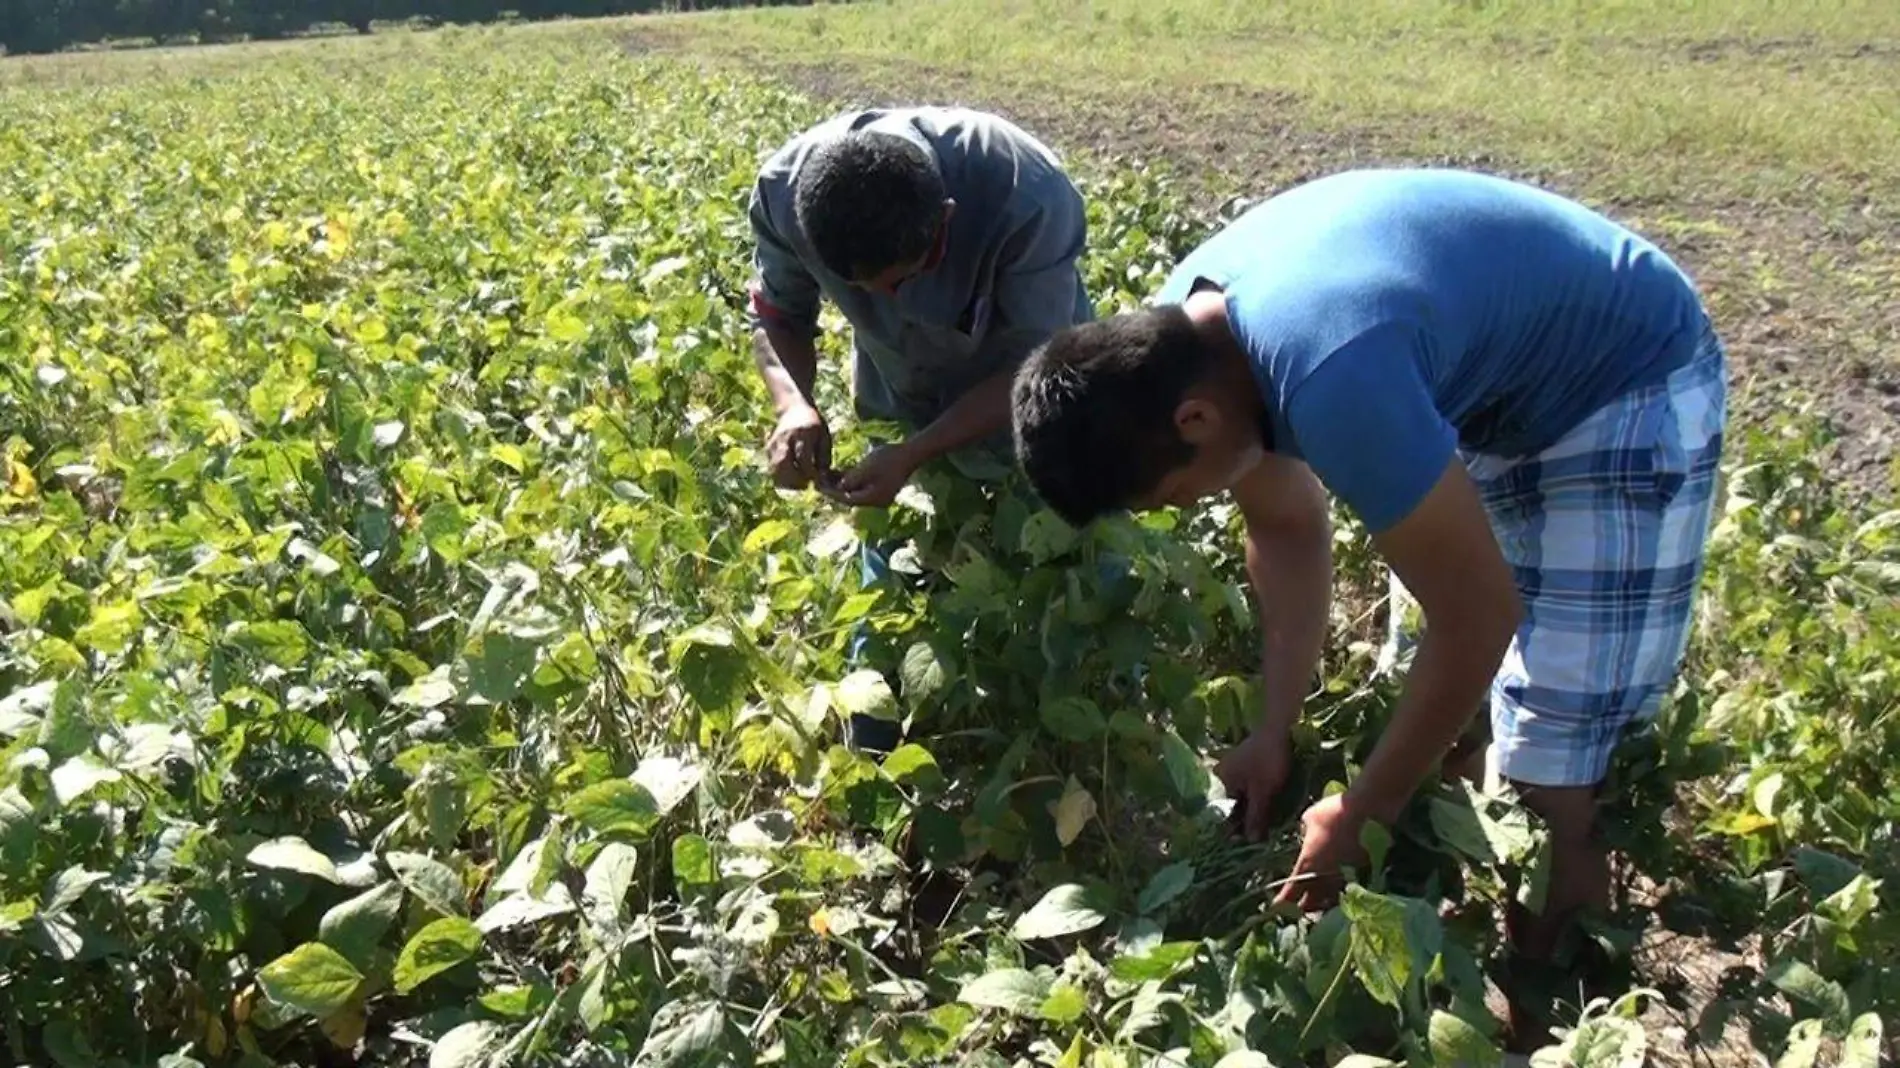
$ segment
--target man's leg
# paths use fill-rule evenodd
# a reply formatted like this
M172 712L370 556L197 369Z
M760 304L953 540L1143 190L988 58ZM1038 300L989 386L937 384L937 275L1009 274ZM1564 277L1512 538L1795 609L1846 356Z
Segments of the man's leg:
M846 724L844 741L847 747L877 757L887 755L898 747L902 740L902 728L899 722L853 713ZM860 588L870 588L889 576L889 556L896 546L862 542L860 546ZM848 649L847 662L854 669L863 665L863 656L871 638L869 625L861 621L855 629Z
M1554 970L1562 944L1581 912L1607 904L1610 867L1595 824L1597 793L1625 727L1655 715L1675 678L1685 649L1714 501L1725 414L1724 370L1720 347L1710 335L1696 361L1656 387L1632 392L1604 407L1544 454L1488 472L1481 482L1502 550L1515 571L1527 614L1493 684L1491 717L1495 766L1548 826L1552 862L1542 909L1514 911L1509 923L1514 980L1510 994L1514 1046L1532 1049L1548 1038L1548 995Z

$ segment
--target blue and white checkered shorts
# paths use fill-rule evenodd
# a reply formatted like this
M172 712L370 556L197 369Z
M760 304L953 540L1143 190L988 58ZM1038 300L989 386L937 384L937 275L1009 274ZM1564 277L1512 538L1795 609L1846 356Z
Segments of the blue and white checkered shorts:
M1694 359L1661 384L1633 390L1602 407L1555 444L1536 455L1507 458L1482 454L1465 455L1506 560L1512 566L1526 613L1491 690L1491 766L1506 779L1541 786L1588 786L1602 781L1625 726L1653 717L1674 681L1686 647L1717 487L1726 413L1725 356L1713 330L1705 332Z

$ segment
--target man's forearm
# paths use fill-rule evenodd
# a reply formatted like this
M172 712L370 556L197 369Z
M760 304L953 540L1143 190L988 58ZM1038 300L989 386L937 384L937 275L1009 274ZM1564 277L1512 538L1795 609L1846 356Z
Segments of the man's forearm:
M962 395L936 419L909 438L904 444L916 453L920 463L982 440L1009 427L1010 392L1015 370L1013 366L983 380Z
M1310 688L1323 646L1332 588L1330 537L1323 527L1290 537L1248 538L1246 561L1247 571L1259 602L1263 636L1262 665L1265 715L1260 728L1284 733L1292 728Z
M780 415L798 404L815 406L814 391L817 357L814 339L772 326L764 326L754 332L755 361L772 399L775 411Z
M1452 745L1480 705L1510 640L1516 622L1506 613L1496 619L1478 618L1467 621L1428 621L1393 718L1347 795L1368 817L1389 823L1397 817L1421 782Z

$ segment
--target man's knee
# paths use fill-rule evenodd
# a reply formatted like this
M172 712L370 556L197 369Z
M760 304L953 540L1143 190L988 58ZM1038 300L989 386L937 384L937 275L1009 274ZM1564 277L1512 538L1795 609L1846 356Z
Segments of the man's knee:
M1596 815L1599 789L1596 785L1556 787L1535 785L1513 781L1512 785L1522 799L1524 804L1541 818L1547 826L1554 841L1566 845L1588 845L1596 842Z

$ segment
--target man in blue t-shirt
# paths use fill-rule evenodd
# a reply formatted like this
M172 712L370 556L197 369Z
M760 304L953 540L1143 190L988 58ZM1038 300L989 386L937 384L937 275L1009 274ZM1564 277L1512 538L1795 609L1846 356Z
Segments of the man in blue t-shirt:
M1724 356L1692 283L1656 246L1588 209L1545 191L1483 175L1437 170L1347 172L1299 187L1256 206L1182 261L1152 308L1060 332L1024 364L1012 388L1018 459L1047 503L1078 526L1107 512L1184 504L1231 490L1247 525L1246 566L1261 606L1265 703L1263 722L1218 768L1252 835L1266 831L1267 806L1287 776L1289 732L1316 671L1332 588L1327 490L1361 519L1394 574L1416 598L1427 623L1392 722L1351 787L1304 812L1302 853L1283 898L1322 908L1337 894L1339 868L1357 859L1363 823L1391 822L1457 739L1489 691L1492 765L1551 826L1554 865L1544 914L1512 918L1520 962L1548 961L1567 917L1607 896L1608 861L1593 832L1595 794L1623 728L1655 714L1680 665L1711 512L1725 419Z

